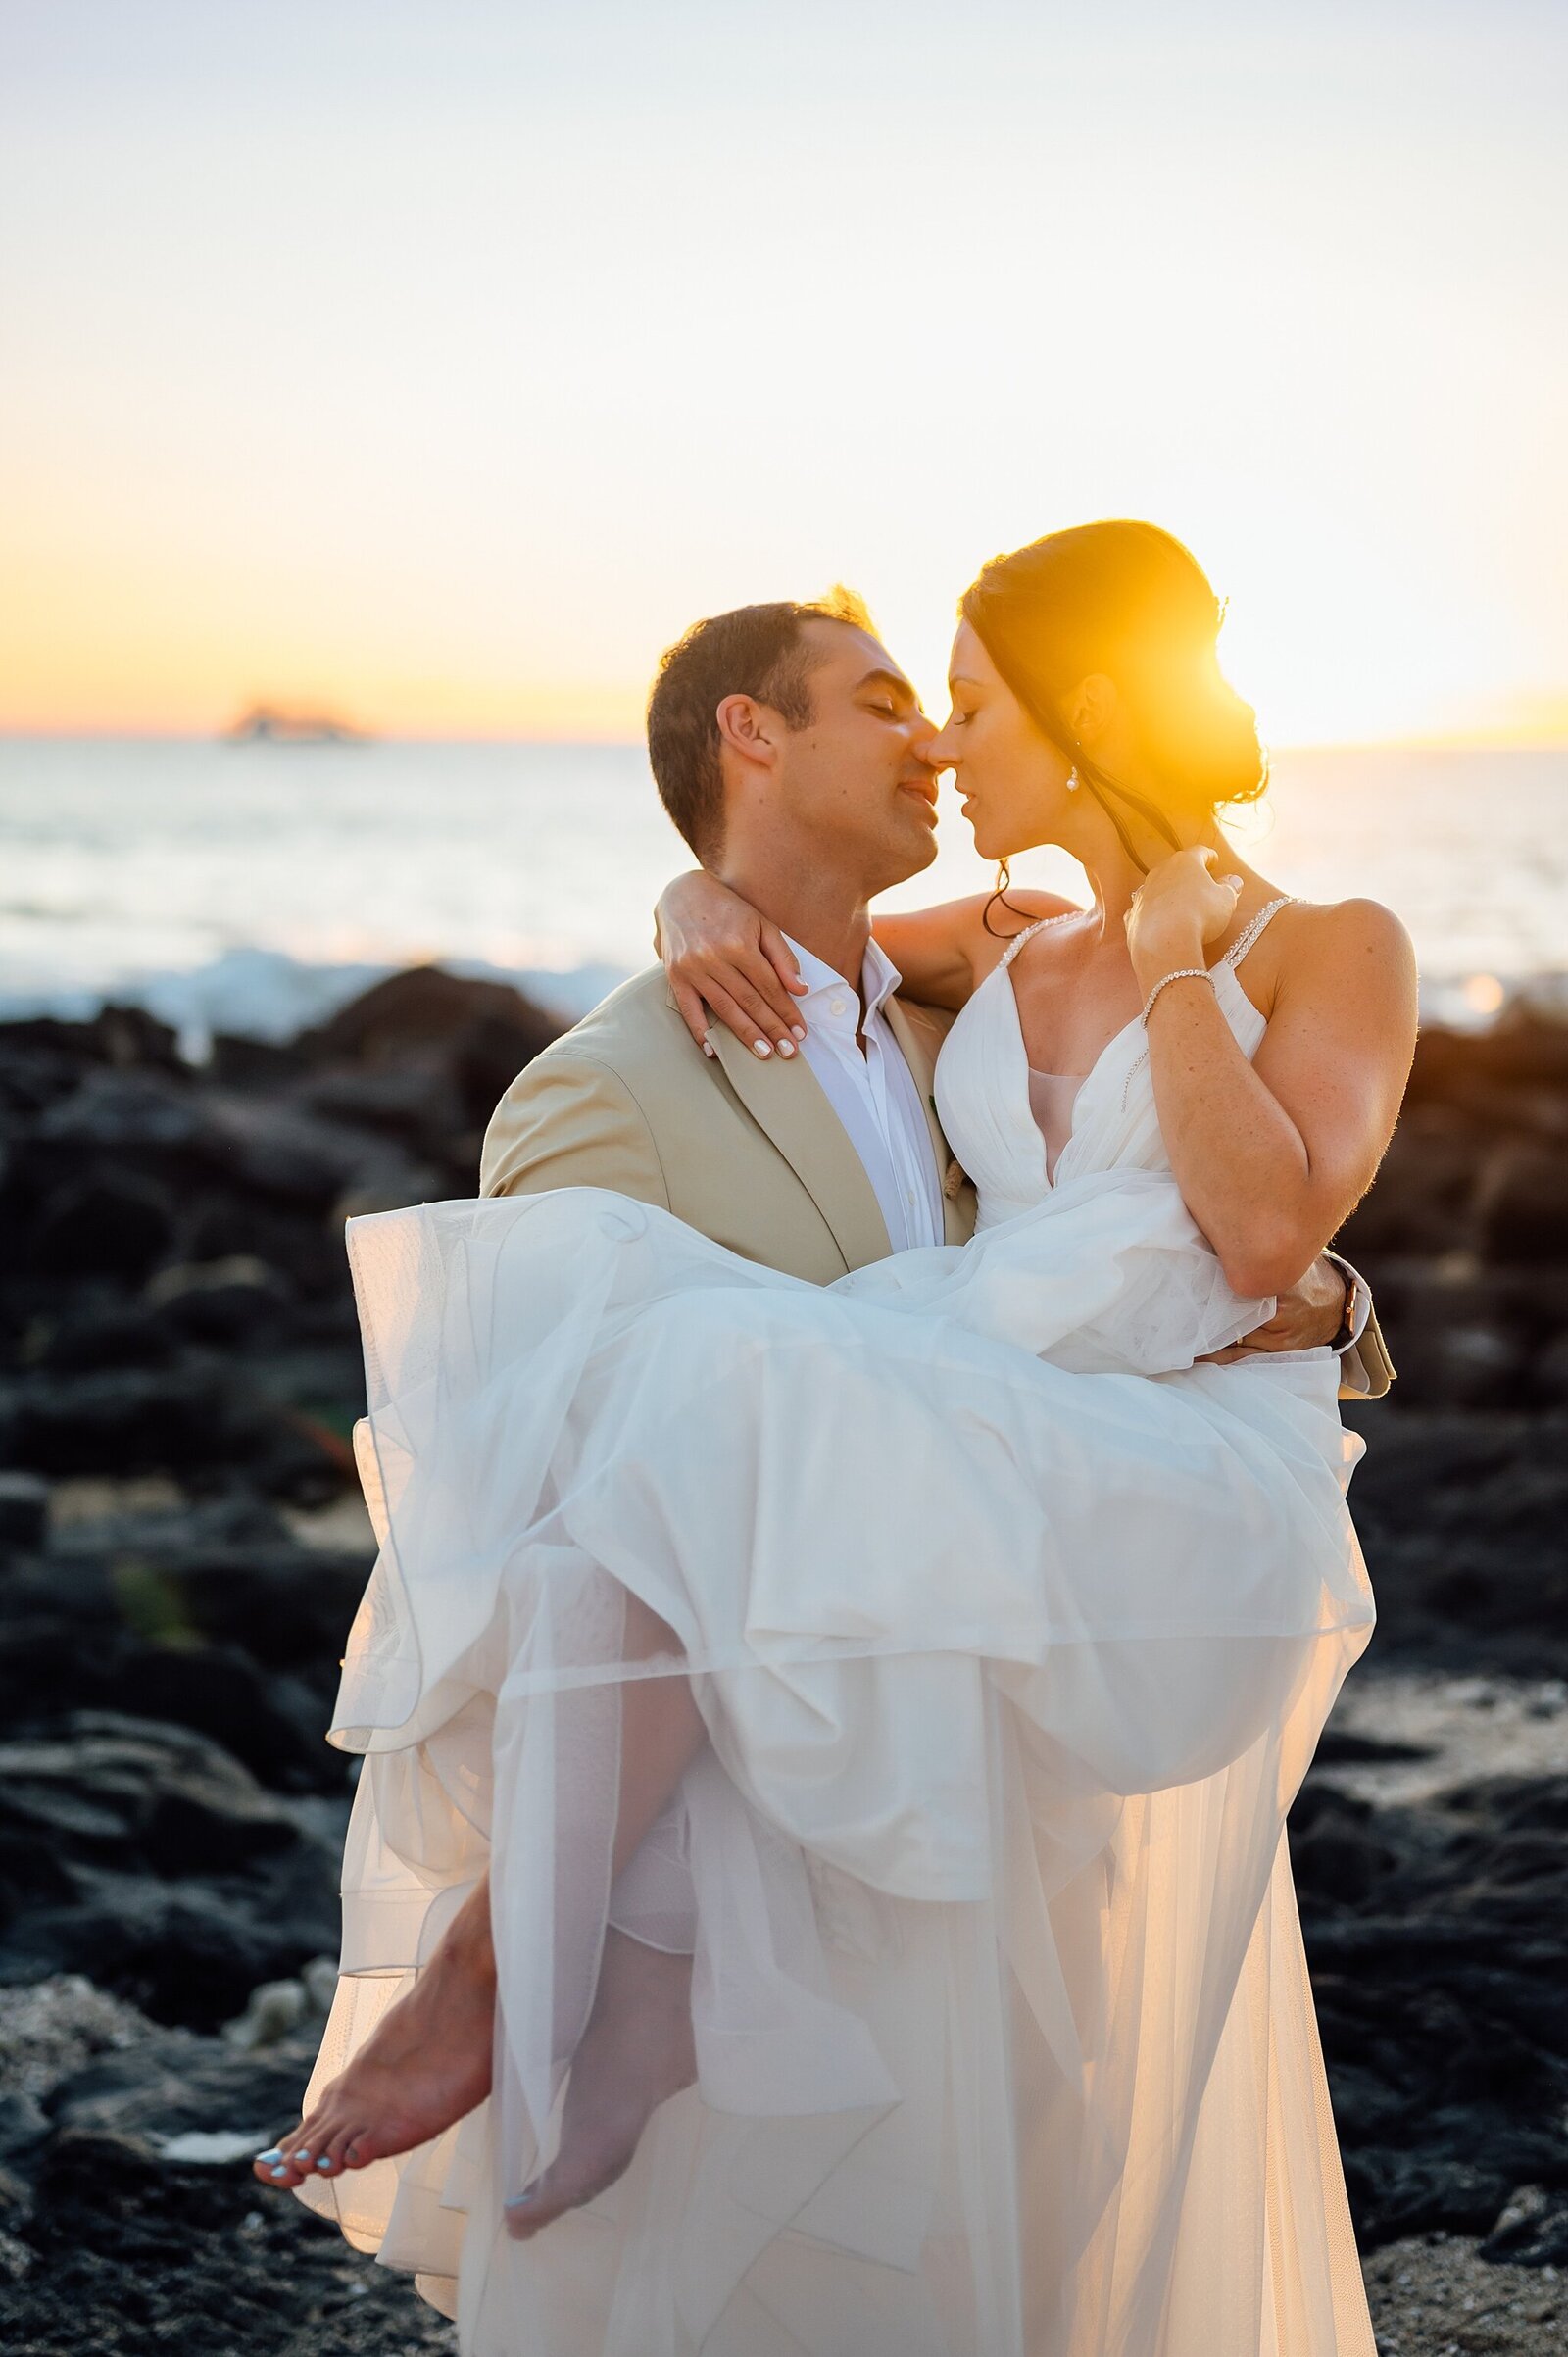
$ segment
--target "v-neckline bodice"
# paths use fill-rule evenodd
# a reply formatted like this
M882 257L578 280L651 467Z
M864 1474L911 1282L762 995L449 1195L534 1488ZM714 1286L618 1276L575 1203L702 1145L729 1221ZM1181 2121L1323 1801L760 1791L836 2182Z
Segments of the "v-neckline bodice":
M1066 1131L1054 1159L1030 1101L1030 1061L1010 968L1018 953L1048 918L1023 931L977 988L950 1034L937 1067L937 1097L947 1136L980 1193L980 1226L990 1226L1093 1172L1130 1163L1146 1168L1168 1167L1148 1070L1149 1051L1142 1013L1132 1016L1106 1040L1079 1083ZM1235 968L1287 897L1282 895L1257 912L1208 973L1230 1028L1249 1058L1255 1053L1267 1021L1243 989Z
M1079 1131L1081 1110L1092 1087L1112 1051L1133 1030L1141 1027L1141 1017L1135 1015L1107 1040L1079 1080L1065 1137L1055 1157L1054 1170L1050 1165L1049 1149L1043 1135L1040 1139L1042 1171L1046 1191L1054 1191ZM988 982L1000 974L1005 977L1007 1003L1011 1010L1012 1025L1025 1077L1024 1099L1031 1125L1036 1126L1028 1099L1028 1076L1032 1070L1023 1032L1021 1011L1010 972L1011 957L1000 960ZM1019 936L1019 948L1029 935Z

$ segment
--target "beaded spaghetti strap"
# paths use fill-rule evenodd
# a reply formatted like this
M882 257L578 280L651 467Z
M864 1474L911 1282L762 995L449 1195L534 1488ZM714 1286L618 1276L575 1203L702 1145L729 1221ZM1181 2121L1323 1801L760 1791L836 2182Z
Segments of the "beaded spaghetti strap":
M1010 942L996 970L1006 970L1022 950L1041 930L1066 921L1084 912L1074 908L1046 915L1035 920Z
M1010 942L1000 962L1001 969L1008 968L1026 944L1052 919L1044 917L1033 922Z
M1293 904L1294 896L1281 894L1257 911L1245 927L1230 949L1218 962L1234 972L1277 913L1283 908Z
M1245 927L1229 951L1208 969L1212 975L1226 969L1234 976L1237 968L1277 913L1295 901L1292 895L1280 895L1257 911ZM1124 1081L1121 1104L1125 1112L1132 1083L1150 1060L1150 1051L1146 1044L1129 1068Z

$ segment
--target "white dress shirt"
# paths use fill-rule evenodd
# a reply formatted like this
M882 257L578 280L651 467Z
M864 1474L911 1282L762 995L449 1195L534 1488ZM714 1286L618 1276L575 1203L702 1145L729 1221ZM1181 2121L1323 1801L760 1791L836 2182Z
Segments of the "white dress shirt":
M919 1090L883 1010L902 977L872 938L862 962L863 1021L858 995L845 979L794 940L788 941L809 993L798 1002L808 1036L800 1050L843 1124L871 1182L895 1251L943 1243L944 1227L940 1175Z

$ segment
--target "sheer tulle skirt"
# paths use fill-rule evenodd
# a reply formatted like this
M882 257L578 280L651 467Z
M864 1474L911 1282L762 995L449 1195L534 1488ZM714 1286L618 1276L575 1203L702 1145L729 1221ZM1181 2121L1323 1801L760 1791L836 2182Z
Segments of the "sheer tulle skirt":
M1192 1365L1260 1314L1231 1296L1167 1179L1130 1172L1082 1182L965 1252L905 1254L824 1293L738 1261L668 1218L594 1191L385 1215L351 1229L371 1393L361 1459L383 1548L351 1641L332 1740L366 1753L346 1863L344 1975L315 2084L336 2075L489 1868L500 1978L495 2093L422 2152L301 2191L363 2247L416 2273L478 2357L813 2352L819 2357L1315 2357L1370 2348L1291 1891L1283 1819L1372 1609L1343 1496L1349 1466L1326 1356L1218 1369ZM609 1924L692 1957L699 2084L659 2110L623 2182L525 2245L506 2237L502 2208L550 2158ZM626 1872L612 1881L623 1682L689 1676L710 1742ZM624 1657L628 1595L668 1624L678 1650L650 1664Z

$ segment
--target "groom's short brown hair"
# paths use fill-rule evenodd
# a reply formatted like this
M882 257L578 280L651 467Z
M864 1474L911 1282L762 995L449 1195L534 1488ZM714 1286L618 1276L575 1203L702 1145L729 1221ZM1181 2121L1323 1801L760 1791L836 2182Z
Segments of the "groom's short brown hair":
M839 621L871 633L873 626L863 600L839 584L822 600L805 603L785 601L744 607L694 623L662 658L647 710L647 744L655 781L667 812L700 861L717 856L723 834L723 793L717 708L729 695L747 695L775 709L792 731L807 726L814 714L808 679L814 663L802 625L812 618Z

